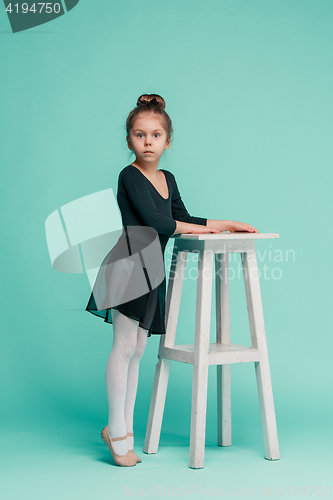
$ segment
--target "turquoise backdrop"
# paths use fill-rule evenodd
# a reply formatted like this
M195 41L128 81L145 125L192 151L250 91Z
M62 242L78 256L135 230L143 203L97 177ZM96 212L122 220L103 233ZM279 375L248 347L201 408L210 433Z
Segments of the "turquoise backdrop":
M1 381L1 492L4 499L106 499L148 495L147 489L167 488L162 496L186 496L199 497L199 485L208 497L215 488L225 490L225 496L248 496L246 489L254 490L256 496L287 497L303 492L330 497L332 433L332 377L331 276L332 218L333 4L331 0L197 0L141 1L81 0L71 11L49 23L13 34L4 7L0 7L1 122L1 229L2 293L0 373ZM281 458L278 462L265 460L257 389L253 364L232 365L232 447L217 447L216 367L209 367L205 467L197 470L188 468L192 377L191 365L172 363L158 454L148 455L142 452L157 355L159 337L150 337L141 364L135 415L135 450L144 460L134 468L116 468L99 434L107 422L107 402L104 382L105 370L113 339L113 327L84 310L91 291L86 274L60 274L52 268L46 242L44 224L49 214L72 200L111 187L116 195L118 173L134 159L126 145L125 119L142 93L162 94L174 126L174 141L158 165L173 172L190 215L247 222L263 233L279 233L280 239L257 242L259 268L268 267L267 278L260 277ZM250 343L244 288L241 276L231 281L231 335L234 343ZM195 280L186 280L178 328L179 343L191 342L194 334ZM215 323L212 315L211 337L213 341ZM197 264L190 259L187 272ZM124 487L134 490L127 496ZM237 271L237 259L231 264Z

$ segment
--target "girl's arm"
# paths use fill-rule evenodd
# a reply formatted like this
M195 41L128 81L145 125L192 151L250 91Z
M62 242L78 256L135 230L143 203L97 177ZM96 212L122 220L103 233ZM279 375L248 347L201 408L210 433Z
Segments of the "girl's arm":
M203 225L195 223L188 223L176 220L175 219L176 225L176 229L174 233L172 234L194 234L213 233L217 233L221 232L217 229L213 227L208 225L208 219L207 221L207 225Z
M170 171L174 184L172 200L172 215L177 225L176 229L173 234L204 233L218 233L222 231L226 231L235 232L239 231L256 232L260 232L252 226L235 221L221 220L211 220L199 217L192 217L188 212L182 200L177 184L176 180L173 174Z
M252 226L248 224L235 221L221 220L211 220L207 219L207 225L200 225L182 222L176 220L177 227L173 234L180 234L213 233L218 233L222 231L239 232L247 232L260 233L257 229Z
M191 216L187 210L181 197L177 184L176 180L173 174L169 172L171 174L171 178L173 182L172 195L172 215L173 219L177 222L177 228L175 233L187 232L192 229L196 225L207 225L207 218Z
M207 218L191 216L187 210L184 204L179 191L176 180L174 176L171 172L167 171L173 184L172 189L172 216L176 223L176 228L173 234L204 233L219 233L219 230L215 228L209 227L208 223Z
M207 218L207 226L217 229L220 231L241 232L250 232L259 233L259 231L255 228L249 224L235 221L223 220L208 220Z

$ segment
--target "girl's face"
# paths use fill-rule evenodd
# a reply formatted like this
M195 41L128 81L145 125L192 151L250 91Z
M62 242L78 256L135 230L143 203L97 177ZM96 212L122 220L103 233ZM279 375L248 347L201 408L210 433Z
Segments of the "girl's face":
M167 133L162 124L163 122L161 117L154 113L141 113L135 120L132 128L127 139L128 147L135 153L136 158L144 162L155 163L159 160L165 149L168 149L170 145L170 137L167 137Z

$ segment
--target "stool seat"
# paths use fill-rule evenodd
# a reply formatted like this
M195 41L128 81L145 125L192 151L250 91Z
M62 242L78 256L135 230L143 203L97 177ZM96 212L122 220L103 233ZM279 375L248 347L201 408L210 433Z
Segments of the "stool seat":
M217 402L218 418L217 441L219 446L231 446L231 364L249 362L253 362L256 376L265 450L265 458L269 460L278 460L280 456L272 388L256 256L255 239L279 238L277 233L243 233L201 234L184 234L175 236L166 300L166 334L160 337L158 360L156 367L144 446L144 453L156 453L158 448L170 369L171 360L193 365L190 449L189 467L196 469L204 466L208 371L209 365L217 365ZM251 346L230 343L230 316L229 257L230 253L239 253L241 258L251 338ZM198 253L198 265L196 311L194 343L177 345L175 341L187 256L189 252ZM213 274L215 275L216 299L216 343L210 343L211 298L212 294Z

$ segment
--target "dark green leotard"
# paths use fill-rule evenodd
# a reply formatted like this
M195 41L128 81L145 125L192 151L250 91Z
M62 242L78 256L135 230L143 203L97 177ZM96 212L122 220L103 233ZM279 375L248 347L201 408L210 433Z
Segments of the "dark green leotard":
M183 202L174 176L170 171L161 169L165 175L169 192L168 198L163 198L146 176L136 167L130 164L121 171L118 178L117 202L121 213L124 229L128 226L147 226L157 231L164 259L164 250L169 239L176 229L176 220L194 224L207 225L207 219L200 217L192 217L188 212ZM166 280L164 276L163 281L155 288L138 298L113 307L125 315L139 321L139 326L148 330L148 334L165 334L165 308ZM98 310L92 292L86 310L98 316L103 317L106 322L112 323L111 308ZM96 279L95 287L107 291L107 287L113 285L105 282L105 277L100 274ZM111 261L115 246L103 261Z

